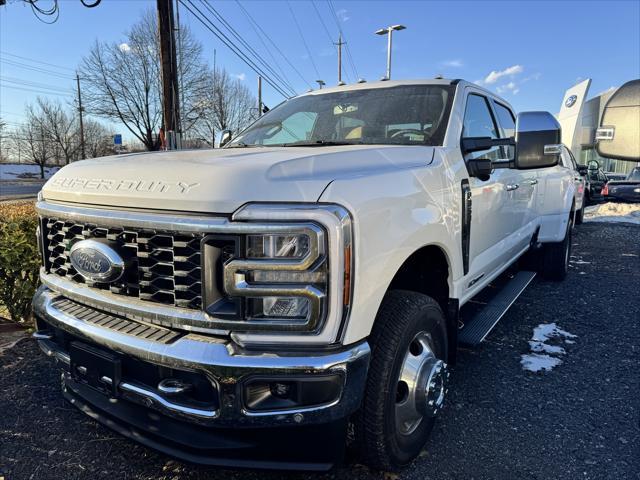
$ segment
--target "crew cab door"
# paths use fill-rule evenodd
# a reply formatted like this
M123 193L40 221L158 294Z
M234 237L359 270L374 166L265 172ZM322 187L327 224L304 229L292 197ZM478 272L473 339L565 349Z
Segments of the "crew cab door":
M519 200L519 173L511 169L495 169L486 181L473 176L468 179L472 197L472 208L469 253L469 273L464 287L467 291L485 277L489 277L497 270L508 263L514 254L513 233L519 229L523 221L524 203ZM503 134L498 126L490 99L480 92L468 88L464 114L462 137L482 137L501 138ZM494 147L489 150L466 154L465 161L474 158L488 158L494 161L508 160L506 148Z
M537 170L518 170L510 169L510 178L514 181L510 182L511 193L507 200L511 204L512 214L508 235L514 236L516 254L520 249L528 245L531 237L536 227L535 223L537 217L535 207L536 195L539 189L538 184L539 180ZM515 137L515 116L509 107L493 99L492 103L501 133L502 138ZM513 159L515 155L515 147L502 147L504 159Z

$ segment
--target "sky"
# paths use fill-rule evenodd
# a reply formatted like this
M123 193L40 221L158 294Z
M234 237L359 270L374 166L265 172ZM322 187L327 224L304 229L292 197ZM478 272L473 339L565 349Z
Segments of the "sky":
M344 34L348 49L343 58L345 80L352 82L359 78L377 80L384 75L386 64L386 38L373 34L377 29L396 24L406 25L407 29L394 34L392 78L397 79L430 78L438 75L475 81L500 94L518 111L533 110L559 111L565 89L586 78L592 78L590 97L640 76L640 0L618 1L425 1L333 1L334 12L325 0L308 1L232 0L210 0L212 5L247 42L276 68L281 68L287 81L297 93L306 92L320 78L330 85L337 83L337 52L330 40L337 41L339 27ZM12 126L23 118L24 105L41 94L71 101L75 92L74 70L95 40L122 43L127 29L140 18L145 9L155 9L154 0L104 0L95 8L84 8L79 0L59 0L59 20L50 25L40 22L26 3L20 0L8 0L7 5L0 7L0 117ZM216 62L253 89L257 89L257 74L200 24L184 5L179 6L180 23L189 25L203 45L206 58L211 64L216 51ZM266 83L263 100L271 107L284 98ZM271 40L261 39L240 6L252 16ZM38 0L42 8L52 4L51 0ZM270 41L287 57L288 63L273 46ZM126 134L124 127L115 126L116 131ZM193 0L194 4L204 10L200 0Z

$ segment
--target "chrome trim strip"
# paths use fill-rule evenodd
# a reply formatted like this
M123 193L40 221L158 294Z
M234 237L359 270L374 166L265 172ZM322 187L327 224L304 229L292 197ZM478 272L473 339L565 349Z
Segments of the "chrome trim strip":
M125 392L133 394L155 402L160 408L176 412L177 413L190 416L201 417L207 419L216 419L219 415L219 410L206 410L189 407L173 403L167 400L153 391L144 388L127 382L122 382L116 387ZM150 406L146 402L142 405Z
M115 294L105 291L91 288L56 275L47 273L41 268L40 278L43 285L56 292L70 299L89 306L133 320L142 321L166 327L177 328L188 331L201 332L217 335L228 335L229 331L215 328L213 319L203 311L164 305Z

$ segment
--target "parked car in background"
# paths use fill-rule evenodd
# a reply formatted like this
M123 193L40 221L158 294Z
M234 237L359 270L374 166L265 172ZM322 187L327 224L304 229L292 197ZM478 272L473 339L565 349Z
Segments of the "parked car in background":
M636 166L627 176L624 180L609 181L603 190L603 195L607 200L627 202L640 202L640 166Z
M616 172L604 172L607 177L609 181L616 181L625 180L628 174Z
M582 224L584 215L584 209L586 205L585 198L585 189L587 182L585 178L581 174L578 168L575 158L569 148L564 145L561 146L560 165L569 170L573 179L575 185L574 196L575 209L574 224Z
M606 174L602 170L598 162L593 160L586 165L577 165L577 168L580 174L585 180L585 202L586 206L603 201L602 190L609 180Z

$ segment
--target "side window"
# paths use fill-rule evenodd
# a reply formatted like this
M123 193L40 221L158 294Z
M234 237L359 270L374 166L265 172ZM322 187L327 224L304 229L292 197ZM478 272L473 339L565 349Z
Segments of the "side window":
M295 142L308 140L315 124L317 113L313 112L297 112L282 121L280 125L274 127L275 131L272 136L265 139L263 145L270 145Z
M467 99L463 125L463 138L474 137L489 137L493 139L499 138L497 128L486 97L474 94L470 94ZM472 153L468 155L468 158L488 158L492 160L501 160L502 154L500 147L495 147L490 150Z
M504 136L508 138L515 136L515 119L511 111L506 107L501 104L496 102L495 104L496 112L500 126L504 132Z
M500 126L503 132L503 136L506 138L515 137L515 119L510 109L500 103L494 102L497 118ZM515 148L512 146L503 146L503 153L507 159L514 158L515 152Z

